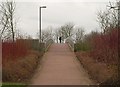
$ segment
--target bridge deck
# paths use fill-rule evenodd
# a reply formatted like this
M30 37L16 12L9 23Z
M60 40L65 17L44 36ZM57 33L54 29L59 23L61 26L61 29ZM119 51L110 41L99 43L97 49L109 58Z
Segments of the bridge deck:
M49 48L48 53L47 51L43 57L42 65L38 70L32 81L33 83L31 84L36 85L90 85L94 83L89 79L87 74L81 65L75 57L75 56L74 52L71 51L67 44L51 44L53 45Z

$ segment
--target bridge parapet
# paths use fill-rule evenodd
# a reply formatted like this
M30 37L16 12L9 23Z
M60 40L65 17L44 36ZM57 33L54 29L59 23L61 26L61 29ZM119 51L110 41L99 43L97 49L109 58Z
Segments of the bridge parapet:
M66 37L65 43L69 43L68 44L73 52L74 50L74 39L70 37L68 37L67 39Z
M54 43L53 39L50 37L49 37L45 39L43 43L45 43L45 53L53 42Z

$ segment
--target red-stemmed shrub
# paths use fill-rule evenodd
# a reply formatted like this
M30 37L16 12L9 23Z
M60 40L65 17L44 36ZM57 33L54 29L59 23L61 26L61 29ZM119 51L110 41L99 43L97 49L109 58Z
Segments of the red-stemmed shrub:
M104 62L107 63L111 63L109 62L114 63L116 63L118 59L118 29L111 29L110 31L105 34L97 34L93 37L92 38L91 42L92 46L93 50L92 48L91 56L93 57L98 61Z
M3 61L8 60L11 59L9 60L14 60L20 58L21 58L27 55L28 49L27 43L21 41L17 41L15 42L3 42L2 45L2 59ZM3 62L3 63L4 63L5 62Z

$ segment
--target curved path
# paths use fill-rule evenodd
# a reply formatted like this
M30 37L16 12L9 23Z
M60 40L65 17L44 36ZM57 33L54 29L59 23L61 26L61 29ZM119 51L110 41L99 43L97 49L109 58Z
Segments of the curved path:
M95 84L90 80L92 79L89 79L88 75L85 71L82 66L79 62L75 56L74 52L71 51L68 45L63 43L64 44L52 44L48 51L48 53L47 51L43 57L42 65L37 71L37 72L32 80L32 85L91 85Z

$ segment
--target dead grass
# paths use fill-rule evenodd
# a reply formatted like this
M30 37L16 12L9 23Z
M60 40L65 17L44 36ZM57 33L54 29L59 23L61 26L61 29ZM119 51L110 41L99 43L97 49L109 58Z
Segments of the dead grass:
M76 52L76 55L78 59L79 59L83 66L88 72L88 73L91 77L91 78L97 82L98 83L102 83L106 81L111 78L114 79L115 79L116 75L115 77L116 73L116 65L111 65L109 66L104 63L98 62L93 59L94 58L89 57L89 54L86 52Z
M28 55L24 58L18 58L18 60L12 61L14 60L10 61L7 61L4 65L2 69L2 78L3 82L27 82L32 76L36 68L39 63L39 61L41 57L43 54L44 53L40 53L36 51L30 51L29 54L30 55Z

